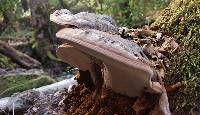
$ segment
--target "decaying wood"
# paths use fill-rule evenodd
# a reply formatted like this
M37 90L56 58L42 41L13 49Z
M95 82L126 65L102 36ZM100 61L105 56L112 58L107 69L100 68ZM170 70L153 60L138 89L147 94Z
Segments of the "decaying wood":
M8 72L1 74L0 73L0 77L5 77L18 76L39 76L43 74L45 74L45 72L41 69L29 69L31 70L26 70L19 72L15 71L17 72L14 71Z
M37 68L41 68L41 66L40 62L23 53L15 49L7 44L7 43L0 41L0 53L10 58L11 58L11 60L23 67L27 69Z
M15 111L23 111L27 109L32 105L38 101L40 100L38 99L43 97L41 96L47 96L47 94L52 94L59 90L68 89L69 92L70 90L70 89L73 85L77 85L77 81L74 80L74 76L73 78L66 80L61 81L50 85L45 86L35 89L29 90L13 96L11 97L7 97L0 99L0 114L2 114L6 111L7 112L12 112L13 106L13 102L14 104L15 108Z

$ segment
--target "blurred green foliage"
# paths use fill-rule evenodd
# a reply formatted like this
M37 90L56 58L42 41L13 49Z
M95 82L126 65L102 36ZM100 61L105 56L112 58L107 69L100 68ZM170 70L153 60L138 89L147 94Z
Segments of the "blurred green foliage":
M148 24L152 21L150 19L146 18L148 15L153 14L153 12L161 9L167 6L170 0L80 0L63 0L64 4L64 6L63 6L56 0L50 0L49 2L52 7L54 7L54 9L66 8L73 12L73 13L77 13L83 11L94 12L102 14L106 14L112 16L117 22L120 26L126 26L130 27L144 25L144 24Z
M97 11L99 13L104 13L113 16L116 20L121 26L126 26L130 27L139 25L151 23L149 22L152 21L145 17L147 17L147 16L154 11L159 10L162 8L163 8L168 5L168 0L112 0L106 1L108 0L104 0L101 2L99 2L98 7L96 7L95 11Z
M23 12L24 14L23 9L21 5L21 0L0 0L0 16L6 16L7 14L8 18L14 17L19 18L23 15ZM17 21L16 19L15 21Z
M16 39L20 38L18 39L22 38L20 39L24 38L28 38L27 39L29 38L30 39L34 38L34 34L35 30L32 28L26 28L26 30L20 30L20 32L17 32L15 28L11 26L7 26L2 33L1 31L0 34L0 39L7 38L5 37L18 38Z
M111 16L117 21L120 26L126 26L131 27L144 24L148 24L152 21L146 17L154 13L154 11L158 10L167 6L170 0L49 0L50 10L53 10L62 8L66 8L75 13L82 11L94 12L102 14L106 14ZM24 0L0 0L0 14L10 11L14 11L17 16L18 17L23 16L23 7L22 5Z
M15 10L15 7L16 9L18 2L19 4L19 0L0 0L0 13L4 13L3 12Z

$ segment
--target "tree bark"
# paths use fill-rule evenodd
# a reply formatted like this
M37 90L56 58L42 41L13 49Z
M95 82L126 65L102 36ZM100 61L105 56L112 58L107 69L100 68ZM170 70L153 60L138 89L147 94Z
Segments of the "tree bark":
M67 8L66 7L63 0L59 0L61 7L61 8L65 9L63 8Z

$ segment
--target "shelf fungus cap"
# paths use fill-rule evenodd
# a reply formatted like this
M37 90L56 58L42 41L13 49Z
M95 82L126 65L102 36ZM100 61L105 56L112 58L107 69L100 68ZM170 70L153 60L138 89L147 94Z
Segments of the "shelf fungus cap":
M154 69L150 66L149 61L143 52L142 48L136 44L122 38L118 35L114 35L104 32L92 29L88 29L86 30L80 29L64 28L57 33L56 36L61 39L65 43L69 44L84 54L85 55L81 57L88 57L92 56L103 62L105 66L102 70L104 70L103 73L104 83L114 91L118 93L126 95L132 97L139 96L145 92L158 93L162 93L163 89L162 85L157 81L155 81L157 74ZM77 53L77 52L73 54L73 50L69 51L65 51L59 48L58 47L58 52L62 50L62 54L58 54L65 62L69 62L73 59L74 60L82 54ZM82 60L82 62L78 63L71 61L75 64L73 65L77 65L81 68L86 69L84 65L88 65L92 61L88 58ZM76 60L82 59L80 58Z
M72 46L68 44L65 43L65 44L60 45L58 48L56 53L59 58L64 62L76 67L77 67L82 70L84 71L88 70L91 64L91 62L90 57L86 54L78 50Z

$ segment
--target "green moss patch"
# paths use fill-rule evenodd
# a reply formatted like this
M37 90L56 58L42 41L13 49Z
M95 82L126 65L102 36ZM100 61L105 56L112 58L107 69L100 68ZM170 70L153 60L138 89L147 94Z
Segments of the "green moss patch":
M11 59L1 54L0 55L0 68L8 69L12 69L16 68L17 65L11 61Z
M42 76L38 77L34 76L17 76L15 77L10 77L0 78L1 83L0 84L0 97L3 97L10 96L14 93L21 92L29 89L36 88L46 85L50 84L55 82L55 80L54 80L48 76Z
M169 100L171 107L172 111L176 113L183 114L189 114L192 108L199 107L200 107L200 51L200 0L175 0L170 3L169 7L164 10L161 15L155 22L152 26L157 26L161 28L162 31L169 32L175 36L180 44L180 48L179 51L172 55L171 58L172 65L169 70L168 68L167 75L166 80L165 80L168 85L173 84L179 81L181 81L185 83L185 88L182 89L174 94L170 95Z

